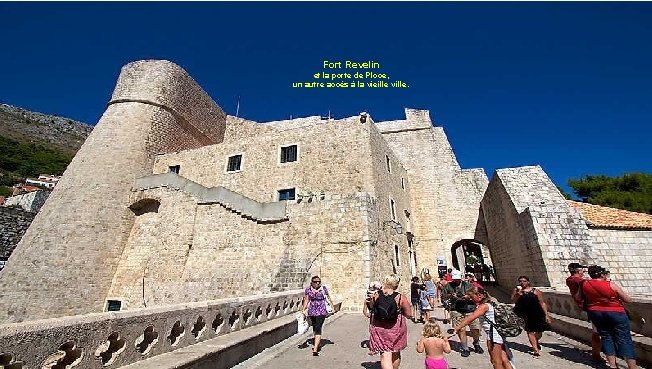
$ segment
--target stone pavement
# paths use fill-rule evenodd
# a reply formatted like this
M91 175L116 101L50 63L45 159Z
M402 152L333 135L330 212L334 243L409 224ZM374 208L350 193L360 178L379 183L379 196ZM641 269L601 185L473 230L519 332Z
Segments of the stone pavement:
M380 369L379 356L367 356L367 349L361 347L361 342L368 339L367 319L361 314L338 314L328 319L324 329L321 354L318 358L311 355L311 347L306 343L312 334L296 335L250 359L238 365L233 369L252 369L256 368L277 369L297 369L301 368L320 369L340 369L349 368ZM525 333L513 339L510 345L514 354L516 368L538 369L549 368L607 368L607 365L595 365L590 362L590 347L553 332L545 332L541 341L542 353L541 358L535 358L528 354L529 345ZM453 351L446 357L451 368L470 368L477 369L492 368L487 353L477 354L472 352L470 357L464 358L459 355L459 340L456 336L450 340ZM424 368L424 354L417 354L415 348L421 333L422 325L408 321L409 332L408 339L408 346L402 353L401 369ZM443 310L435 310L434 317L443 317ZM484 335L481 339L481 345L486 352L486 340ZM449 323L445 325L440 322L445 330L451 327ZM624 363L619 362L622 368Z

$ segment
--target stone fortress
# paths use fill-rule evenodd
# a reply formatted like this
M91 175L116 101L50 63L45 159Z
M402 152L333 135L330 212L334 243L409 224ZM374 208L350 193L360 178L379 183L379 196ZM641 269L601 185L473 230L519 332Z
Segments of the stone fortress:
M605 265L630 293L651 294L652 277L647 269L652 262L652 217L566 201L539 166L498 169L490 182L482 169L461 169L442 127L434 125L427 110L405 109L405 120L375 122L368 113L342 119L303 118L261 123L227 115L182 68L167 61L139 61L124 65L108 107L0 273L0 322L7 323L196 302L297 290L313 275L320 275L344 310L360 310L366 285L388 273L398 273L404 282L427 267L435 275L439 264L462 267L458 250L479 249L495 267L498 283L511 287L519 274L529 275L537 286L563 286L568 263L577 261Z

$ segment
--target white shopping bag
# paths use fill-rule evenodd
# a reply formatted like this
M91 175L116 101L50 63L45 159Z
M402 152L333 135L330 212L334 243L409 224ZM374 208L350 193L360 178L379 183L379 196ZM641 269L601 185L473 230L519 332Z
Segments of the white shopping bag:
M306 319L306 317L302 314L304 313L297 313L295 316L297 320L297 330L298 334L302 334L306 332L307 331L309 327L309 323Z

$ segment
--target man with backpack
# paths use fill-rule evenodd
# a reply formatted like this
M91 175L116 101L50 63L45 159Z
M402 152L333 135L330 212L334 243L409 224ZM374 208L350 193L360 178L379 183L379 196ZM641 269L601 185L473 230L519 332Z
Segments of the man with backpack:
M457 326L463 319L472 314L475 309L476 304L466 298L466 294L472 287L471 283L463 280L461 271L455 270L451 274L452 280L442 288L441 297L446 309L450 311L451 321L453 326ZM481 354L484 352L479 343L481 325L479 319L475 319L469 323L470 330L470 334L473 339L473 346L474 352ZM459 338L462 346L461 357L468 357L470 354L466 330L465 329L457 332Z

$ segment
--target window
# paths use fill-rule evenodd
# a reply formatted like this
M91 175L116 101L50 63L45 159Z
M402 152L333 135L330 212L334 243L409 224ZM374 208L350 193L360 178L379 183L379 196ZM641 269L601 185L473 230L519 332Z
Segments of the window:
M243 155L233 155L228 158L227 171L228 172L233 172L241 170L242 156Z
M388 155L385 155L386 161L386 167L389 173L390 172L391 174L391 164L390 159Z
M392 220L396 220L396 216L395 203L393 199L390 199L390 207Z
M121 309L121 301L119 300L107 300L107 311L120 311Z
M281 151L280 162L282 163L293 162L297 161L297 145L293 145L289 146L281 147Z
M174 166L169 166L169 172L177 174L179 174L180 170L180 165L172 165Z
M399 249L398 245L394 245L395 253L395 260L396 266L400 266L400 256Z
M405 186L404 179L405 178L401 177L401 187L404 191L405 190Z
M6 265L8 258L6 257L0 257L0 270L2 270Z
M295 200L295 188L290 188L292 189L283 189L278 191L278 197L279 201L284 201Z

